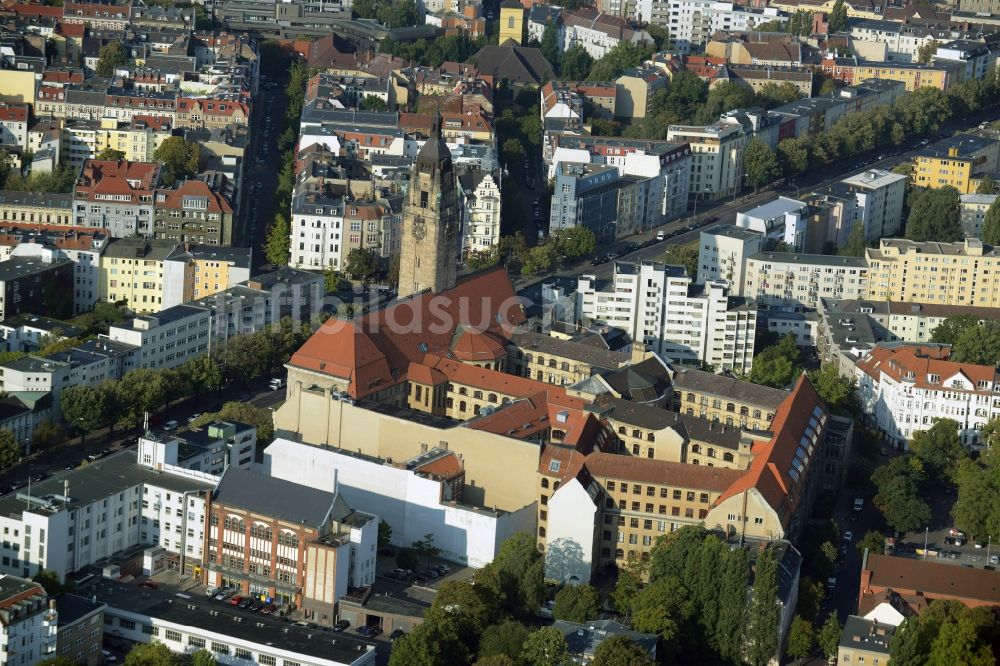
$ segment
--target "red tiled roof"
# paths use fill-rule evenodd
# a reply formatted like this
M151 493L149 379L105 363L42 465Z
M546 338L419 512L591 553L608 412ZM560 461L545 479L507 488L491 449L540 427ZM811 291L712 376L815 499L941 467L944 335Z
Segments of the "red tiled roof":
M413 469L414 472L442 479L450 479L461 474L464 470L462 464L457 455L452 452L431 461L426 464Z
M948 383L948 390L964 390L950 386L950 380L959 375L963 376L975 387L981 382L987 382L992 385L999 381L994 367L949 361L951 347L930 345L908 345L890 348L878 344L866 357L857 364L860 370L877 381L883 373L897 382L903 381L910 372L913 378L905 380L912 383L915 388L943 390ZM937 381L931 382L931 375L937 375ZM989 393L988 388L979 390Z
M594 478L622 479L647 483L653 483L718 492L722 492L733 485L744 474L741 470L717 467L691 465L684 463L643 458L634 456L595 452L586 457L585 464L586 468Z
M141 194L152 194L159 172L159 163L145 162L87 160L76 183L75 190L78 197L88 198L91 194L132 195L134 201L138 201L137 197ZM129 181L138 181L134 187Z
M49 83L84 83L84 76L82 71L47 70L43 75L42 81Z
M60 23L58 27L58 33L66 37L81 39L86 35L86 26L81 23Z
M63 18L63 8L45 5L38 3L18 2L5 5L4 9L12 11L20 17L31 17L57 19Z
M27 105L0 105L0 121L9 122L26 122L28 118L28 109Z
M812 443L813 449L806 464L810 466L817 454L820 441L828 419L824 404L804 373L778 409L769 429L773 434L769 441L753 446L752 453L754 457L748 470L719 497L719 502L754 488L781 516L791 517L801 496L801 486L809 469L801 471L798 482L789 473L796 459L797 452L818 407L821 417L816 418L815 439ZM784 504L786 511L780 510Z
M328 320L291 358L291 365L350 380L349 392L355 397L364 397L404 380L411 361L421 365L427 352L447 353L453 332L460 325L485 328L503 336L503 328L521 325L526 320L504 268L498 267L463 278L454 288L438 294L423 292L347 322L337 319Z
M1000 577L994 572L981 569L953 566L924 560L876 554L869 554L861 579L860 600L880 589L891 589L901 593L912 592L929 599L955 599L970 606L987 605L1000 605Z
M550 443L545 445L542 451L538 469L539 473L549 477L556 478L562 481L575 477L583 470L587 457L586 453L580 451L576 448L563 445Z
M463 328L458 333L450 348L451 356L457 359L468 362L477 361L497 360L505 356L506 350L503 342L490 332L485 332L474 329Z
M228 201L210 188L205 182L198 180L186 180L173 190L159 190L158 195L166 195L162 201L157 197L156 207L181 210L183 206L183 196L190 196L207 197L208 203L207 212L220 213L233 213L232 209Z
M544 393L539 393L503 406L495 412L477 417L466 424L469 428L507 436L517 439L531 439L548 430L552 425L548 417L548 403Z
M132 115L131 122L133 129L139 121L144 122L149 129L159 132L164 131L169 131L173 123L169 117L148 115L140 114Z

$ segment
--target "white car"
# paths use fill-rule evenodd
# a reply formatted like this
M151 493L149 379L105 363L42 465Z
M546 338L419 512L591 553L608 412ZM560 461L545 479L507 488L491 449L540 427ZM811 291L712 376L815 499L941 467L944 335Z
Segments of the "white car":
M102 650L102 658L105 663L113 663L117 662L117 656L107 650Z
M843 535L843 543L848 544L852 543L853 539L853 532L851 531L846 531Z
M163 429L166 431L171 431L176 430L179 424L176 420L167 420L163 425Z

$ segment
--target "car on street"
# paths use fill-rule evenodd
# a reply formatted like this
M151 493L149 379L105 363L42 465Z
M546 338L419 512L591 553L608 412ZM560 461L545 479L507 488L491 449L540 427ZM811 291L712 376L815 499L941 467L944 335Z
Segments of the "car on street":
M663 231L658 231L656 235L656 241L660 242L661 241L665 240L666 236L665 232Z
M832 576L827 579L826 585L826 589L831 590L835 588L837 584L837 580L836 576Z
M965 537L966 535L964 532L956 528L949 528L948 533L949 536Z
M944 538L944 544L959 547L963 546L966 543L964 537L956 537L948 536Z
M843 543L848 545L852 543L853 539L853 531L844 531L842 539Z
M405 632L401 629L396 628L389 636L389 641L392 642L403 636L405 636Z
M176 430L179 424L176 420L170 420L166 421L163 425L163 430L167 431L171 431Z
M117 656L107 650L102 650L102 658L105 663L113 663L117 662Z
M138 584L138 587L149 589L158 589L159 585L155 582L150 580L144 580Z
M333 627L333 632L342 632L350 627L350 622L346 620L338 620Z
M247 601L246 597L240 595L236 595L231 597L228 601L228 603L234 606L241 606L246 607L242 605Z
M853 505L853 510L857 512L862 511L864 506L864 499L861 497L855 497Z

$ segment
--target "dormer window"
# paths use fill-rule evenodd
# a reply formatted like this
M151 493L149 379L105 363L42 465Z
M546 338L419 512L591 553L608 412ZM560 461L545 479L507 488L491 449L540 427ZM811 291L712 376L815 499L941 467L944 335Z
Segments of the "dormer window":
M931 383L939 383L941 379L939 374L929 374L928 377L928 381Z

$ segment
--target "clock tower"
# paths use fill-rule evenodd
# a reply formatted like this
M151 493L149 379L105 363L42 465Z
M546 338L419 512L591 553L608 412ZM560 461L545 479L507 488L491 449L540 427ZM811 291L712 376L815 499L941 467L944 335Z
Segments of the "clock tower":
M408 194L403 210L401 250L398 293L401 298L429 289L437 294L456 285L457 238L460 228L457 189L450 151L440 134L440 119L438 115L430 137L418 153L410 178Z

